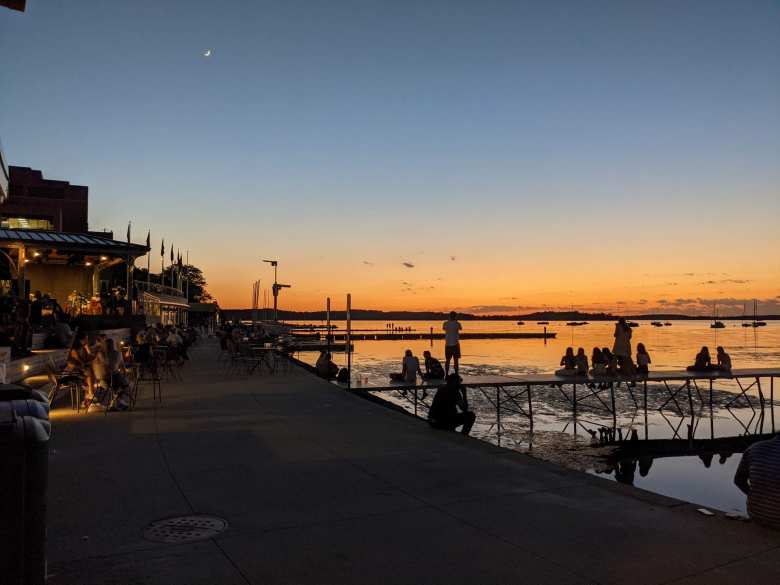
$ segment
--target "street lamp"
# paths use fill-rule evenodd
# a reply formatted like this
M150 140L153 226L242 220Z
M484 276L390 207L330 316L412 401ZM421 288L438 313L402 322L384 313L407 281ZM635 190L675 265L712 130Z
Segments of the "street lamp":
M281 284L277 282L277 278L278 260L271 260L263 259L263 262L268 263L274 268L274 282L272 286L272 291L274 303L274 321L278 323L278 299L279 291L283 288L291 288L291 285L287 284Z

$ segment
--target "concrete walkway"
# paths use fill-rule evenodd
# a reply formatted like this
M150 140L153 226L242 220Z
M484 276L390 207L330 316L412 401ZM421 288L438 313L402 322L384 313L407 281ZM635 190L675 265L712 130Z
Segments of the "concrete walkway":
M164 405L155 410L147 393L134 413L55 415L51 457L49 541L51 584L267 585L276 583L523 584L728 584L775 585L780 584L780 534L750 524L698 514L692 506L551 465L459 435L430 430L426 424L337 389L298 369L278 376L225 377L216 361L216 345L205 343L194 351L183 382L164 384ZM192 544L165 545L143 540L142 531L151 521L194 512L225 517L230 527L217 538Z

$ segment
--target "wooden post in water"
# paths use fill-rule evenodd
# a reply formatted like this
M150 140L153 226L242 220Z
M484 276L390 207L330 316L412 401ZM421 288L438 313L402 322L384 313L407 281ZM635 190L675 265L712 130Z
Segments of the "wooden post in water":
M348 292L346 302L346 323L347 327L346 336L347 363L348 377L348 389L351 389L351 369L352 359L351 355L352 351L351 344L351 295Z
M331 308L331 301L330 297L327 297L326 302L326 345L328 354L330 355L331 337L331 318L330 314Z
M433 346L434 337L433 334L433 327L430 327L430 344L432 348Z

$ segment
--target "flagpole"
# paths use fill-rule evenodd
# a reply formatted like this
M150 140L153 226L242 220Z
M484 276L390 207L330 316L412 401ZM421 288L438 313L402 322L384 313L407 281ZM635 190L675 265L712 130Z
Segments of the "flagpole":
M148 247L147 256L147 291L150 291L150 260L151 256L150 235L150 230L147 236L147 249Z
M131 222L128 222L127 235L126 260L126 297L128 306L132 307L132 297L130 289L131 270L130 263L130 251L131 229Z

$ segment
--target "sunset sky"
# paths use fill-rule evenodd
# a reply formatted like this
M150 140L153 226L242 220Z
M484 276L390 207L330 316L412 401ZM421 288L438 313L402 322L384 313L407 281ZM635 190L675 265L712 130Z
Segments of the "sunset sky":
M780 7L776 1L540 2L499 1L203 2L29 0L27 13L0 11L0 138L10 164L40 168L47 177L90 186L90 229L111 228L121 239L130 220L138 243L152 230L152 268L160 269L160 237L183 251L204 271L213 294L225 308L249 306L253 280L268 288L274 274L261 258L279 258L280 281L294 285L283 293L282 308L321 309L328 294L340 308L348 291L359 308L522 312L544 308L702 312L720 298L721 314L741 313L743 304L760 298L762 312L780 312Z

